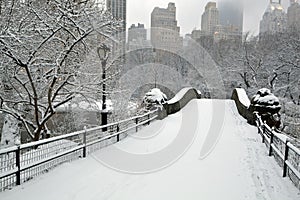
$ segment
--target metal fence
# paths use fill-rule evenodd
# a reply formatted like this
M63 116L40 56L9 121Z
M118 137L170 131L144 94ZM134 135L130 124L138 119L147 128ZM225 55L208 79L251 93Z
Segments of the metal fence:
M157 118L157 110L145 114L121 121L103 126L97 127L76 132L39 141L20 145L0 150L0 191L4 191L29 180L39 175L48 171L56 166L82 157L86 157L88 154L119 141L126 137L129 134L138 130L141 126L146 125Z
M291 139L283 134L276 132L270 128L267 124L262 121L260 116L256 112L256 124L258 128L258 132L262 137L262 141L268 149L268 156L274 156L276 161L283 170L282 173L283 177L289 177L298 189L300 189L300 149L293 145Z

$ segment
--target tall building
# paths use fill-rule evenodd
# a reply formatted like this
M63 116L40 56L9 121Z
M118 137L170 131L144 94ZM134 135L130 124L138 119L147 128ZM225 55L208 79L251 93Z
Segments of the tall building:
M298 30L299 32L300 28L300 6L297 0L290 0L291 4L288 9L287 14L287 16L288 28Z
M176 8L175 3L169 3L167 8L163 8L155 7L151 14L151 42L154 48L157 48L169 50L175 50L175 51L182 47L182 42L183 40L181 36L180 38L180 28L177 24L176 15Z
M128 30L128 42L130 42L134 40L147 40L147 30L145 28L144 24L142 24L138 23L138 25L132 24L130 28Z
M260 22L260 35L280 33L285 31L287 26L287 16L281 4L281 0L270 0L270 2L265 12L261 21Z
M126 29L126 7L127 1L125 0L107 0L106 6L107 4L107 9L111 12L114 18L118 19L123 20L123 26L122 28L125 33Z
M242 34L243 30L243 16L244 8L243 1L241 0L220 0L218 1L218 5L220 20L220 25L225 26L233 27L237 27L241 34Z
M121 28L117 31L116 31L114 35L114 40L118 41L117 43L113 41L112 48L112 53L113 59L119 59L121 63L125 62L126 42L126 5L127 1L125 0L106 0L106 6L108 11L110 11L115 19L122 20L123 24Z
M201 24L201 29L204 33L204 34L208 35L212 35L214 34L214 30L217 25L219 25L219 12L216 5L216 2L208 2L205 8L205 10L203 14L202 13Z
M128 45L128 50L133 50L141 48L146 48L151 47L151 44L149 40L147 40L147 31L145 28L144 24L142 24L138 23L138 25L132 24L131 26L128 30L128 40L127 47Z

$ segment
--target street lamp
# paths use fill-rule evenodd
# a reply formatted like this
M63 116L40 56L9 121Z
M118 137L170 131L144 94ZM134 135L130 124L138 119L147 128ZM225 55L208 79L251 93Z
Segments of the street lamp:
M106 95L107 97L106 90L106 66L108 58L108 53L110 52L110 48L105 45L106 44L101 44L100 47L97 48L97 52L101 62L102 68L102 78L103 82L102 87L102 102L101 119L101 124L102 126L107 125L107 119L108 113L106 105ZM102 131L107 131L107 128L103 128Z

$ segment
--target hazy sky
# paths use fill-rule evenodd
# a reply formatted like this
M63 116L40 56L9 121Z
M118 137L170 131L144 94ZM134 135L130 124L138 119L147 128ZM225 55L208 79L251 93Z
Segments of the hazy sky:
M150 20L151 13L154 7L159 7L166 8L169 2L175 2L177 9L177 17L178 23L181 28L181 34L191 33L194 28L200 29L201 23L201 16L204 11L204 8L207 2L212 1L218 1L216 0L127 0L127 24L128 28L131 24L144 23L146 28L150 28ZM259 30L259 22L261 18L269 3L269 0L244 0L244 31L250 31L254 34L257 34ZM286 10L289 5L289 0L282 0L282 3L285 9Z

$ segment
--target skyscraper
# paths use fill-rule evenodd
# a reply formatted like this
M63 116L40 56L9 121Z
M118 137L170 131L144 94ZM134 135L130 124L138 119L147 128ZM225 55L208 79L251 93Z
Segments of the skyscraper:
M139 39L143 40L147 40L147 30L145 28L144 24L142 24L138 23L138 25L132 24L130 28L128 30L128 42L130 42L134 40L139 40Z
M178 50L178 48L182 47L182 37L180 37L180 28L177 24L176 15L176 10L175 3L169 3L167 8L161 8L157 7L152 11L151 16L151 42L154 48L158 48L170 50Z
M216 2L208 2L205 8L205 12L202 14L201 23L201 30L202 30L204 34L209 35L213 35L215 30L215 28L218 24L219 26L219 12L216 6Z
M132 24L130 28L128 30L128 42L127 47L128 45L128 50L132 50L140 48L144 48L151 47L150 41L148 40L147 39L147 31L145 28L144 24L142 24L138 23L138 25Z
M120 58L120 63L125 62L126 41L126 0L106 0L106 5L107 9L111 12L114 18L118 20L122 20L123 24L121 28L113 34L115 40L119 41L116 43L115 41L112 45L112 53L113 57L116 57L113 59Z
M283 32L286 30L287 24L287 16L281 4L281 0L270 0L270 2L266 10L260 23L260 35L271 34L273 34Z
M107 9L110 10L114 18L118 19L123 20L123 28L122 28L125 33L126 29L126 0L107 0Z
M288 28L298 30L299 32L300 28L300 6L297 0L289 0L291 1L291 5L289 7L287 12L287 16Z
M237 27L240 32L242 33L243 31L243 13L244 11L243 0L220 0L218 1L218 5L220 20L220 24L223 26L229 26L233 27L233 26Z

